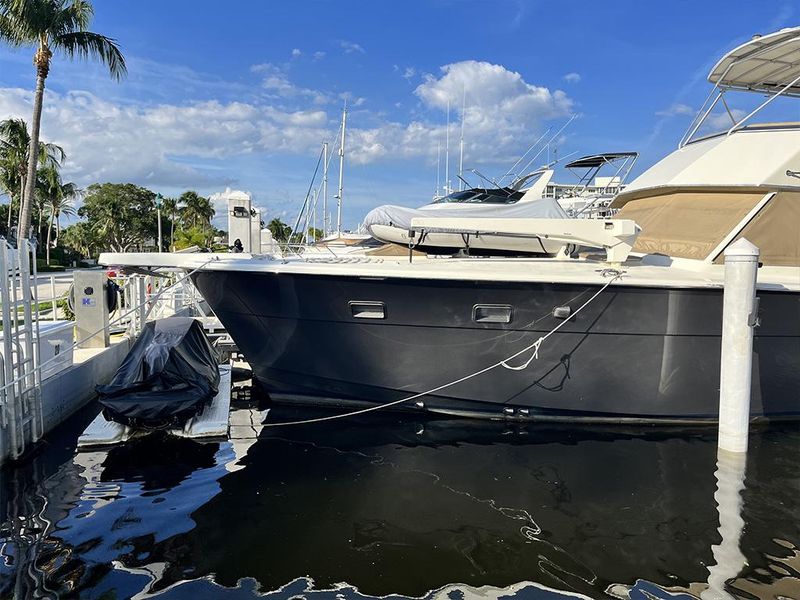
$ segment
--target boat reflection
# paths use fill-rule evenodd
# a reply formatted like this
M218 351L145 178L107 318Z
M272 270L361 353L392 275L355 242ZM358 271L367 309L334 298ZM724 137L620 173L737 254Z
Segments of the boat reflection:
M98 597L112 589L119 597L256 597L268 590L274 598L321 595L356 599L393 594L434 599L478 595L489 597L737 598L781 594L790 598L800 589L796 470L800 431L771 428L753 432L746 482L744 461L717 453L713 430L585 428L381 415L308 427L264 428L265 405L255 401L239 403L232 416L231 441L202 444L189 440L153 436L107 451L68 455L59 463L45 450L3 482L3 545L0 569L0 597ZM270 412L268 423L313 415L279 406Z

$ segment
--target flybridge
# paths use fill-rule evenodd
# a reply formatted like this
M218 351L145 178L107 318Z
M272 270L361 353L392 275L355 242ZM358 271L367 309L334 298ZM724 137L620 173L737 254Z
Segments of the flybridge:
M778 97L800 97L800 27L786 29L764 36L757 36L724 55L712 69L708 77L709 82L714 84L714 88L686 132L679 145L681 147L698 140L695 136L720 100L731 120L731 126L724 134L729 135L743 128L748 121ZM739 91L769 94L768 98L744 117L738 118L726 103L725 93L729 91ZM785 129L795 129L800 127L800 123L783 123Z

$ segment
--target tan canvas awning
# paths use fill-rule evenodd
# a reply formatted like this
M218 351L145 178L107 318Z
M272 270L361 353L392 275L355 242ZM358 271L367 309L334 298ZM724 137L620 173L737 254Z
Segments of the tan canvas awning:
M632 251L650 254L664 254L672 257L704 260L744 218L764 196L766 192L676 192L640 198L629 201L615 217L621 219L633 219L642 229Z

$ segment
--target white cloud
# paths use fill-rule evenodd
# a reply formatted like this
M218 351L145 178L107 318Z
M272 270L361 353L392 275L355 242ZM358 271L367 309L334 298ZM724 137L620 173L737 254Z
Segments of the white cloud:
M416 74L416 69L412 67L406 67L404 70L402 77L406 79L406 80L410 82L412 78L414 78Z
M543 121L565 117L571 113L573 102L564 92L528 84L519 74L498 65L475 61L465 61L444 66L440 78L426 74L424 83L416 88L415 93L427 107L436 110L440 118L449 101L451 105L451 144L455 140L457 121L460 117L462 94L466 94L465 131L465 152L469 162L504 161L518 154L519 150L531 141L531 136L538 130ZM354 162L365 163L386 159L420 157L435 158L437 142L444 143L446 127L439 118L435 124L419 119L405 125L398 123L386 123L372 129L355 130L352 134L352 150L349 155Z
M326 55L327 54L323 51L315 51L313 54L313 59L316 61L323 59Z
M339 124L338 97L331 93L303 88L291 83L285 71L268 63L252 67L262 78L266 94L252 95L248 101L194 101L153 104L139 103L131 99L112 101L84 91L59 92L47 90L43 118L43 138L63 145L68 155L64 176L82 186L99 181L129 181L154 187L218 188L232 183L230 166L239 157L269 155L316 155L322 140L333 140ZM365 98L348 95L348 106L354 109L348 121L348 160L360 164L409 159L435 160L437 143L445 140L444 110L448 97L452 100L451 147L455 152L462 93L466 89L465 131L467 166L502 161L518 156L541 130L544 121L566 117L572 110L572 101L565 93L529 84L519 75L499 65L470 61L443 66L441 77L427 76L414 93L422 101L422 109L411 121L389 121L382 112L365 110ZM31 112L32 92L18 88L0 89L0 115L29 118ZM326 104L317 104L320 97L325 98Z
M69 92L62 95L49 90L44 107L43 138L61 144L66 151L65 176L81 185L102 181L131 181L145 185L198 187L230 183L230 178L203 164L208 162L256 152L308 153L316 148L321 140L331 134L326 112L318 110L285 111L272 107L236 102L222 103L215 101L195 102L183 105L136 106L129 103L117 104L99 98L87 92ZM29 91L16 88L0 89L0 115L29 118L33 97Z
M695 109L688 105L681 103L673 103L669 108L656 112L657 116L667 117L671 116L684 115L691 115L695 113Z
M575 84L580 82L582 78L580 74L576 72L570 72L563 76L564 81L568 83Z
M350 41L344 40L340 40L339 44L343 51L348 54L354 53L358 53L365 54L366 52L362 46L357 43Z
M302 51L300 49L296 48L294 48L293 50L292 48L291 54L292 58L297 58L301 56L302 55Z
M251 71L263 75L262 87L270 92L273 96L281 98L292 98L305 97L310 99L316 104L323 104L332 100L328 95L321 91L298 86L291 82L285 69L271 63L263 63L251 66Z

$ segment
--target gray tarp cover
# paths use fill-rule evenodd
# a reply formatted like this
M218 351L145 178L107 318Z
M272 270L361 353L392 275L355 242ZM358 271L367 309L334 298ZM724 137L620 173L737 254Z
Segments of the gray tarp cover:
M391 226L406 230L410 228L412 219L417 217L428 218L522 218L563 219L570 218L555 199L543 198L529 202L520 202L512 204L466 204L445 208L431 208L427 206L415 209L393 205L382 205L369 212L364 219L364 224L371 234L371 225L382 225Z
M220 379L215 353L198 321L184 317L172 317L147 323L123 362L108 385L97 386L98 400L103 407L106 418L128 425L154 427L179 425L199 412L217 393Z

